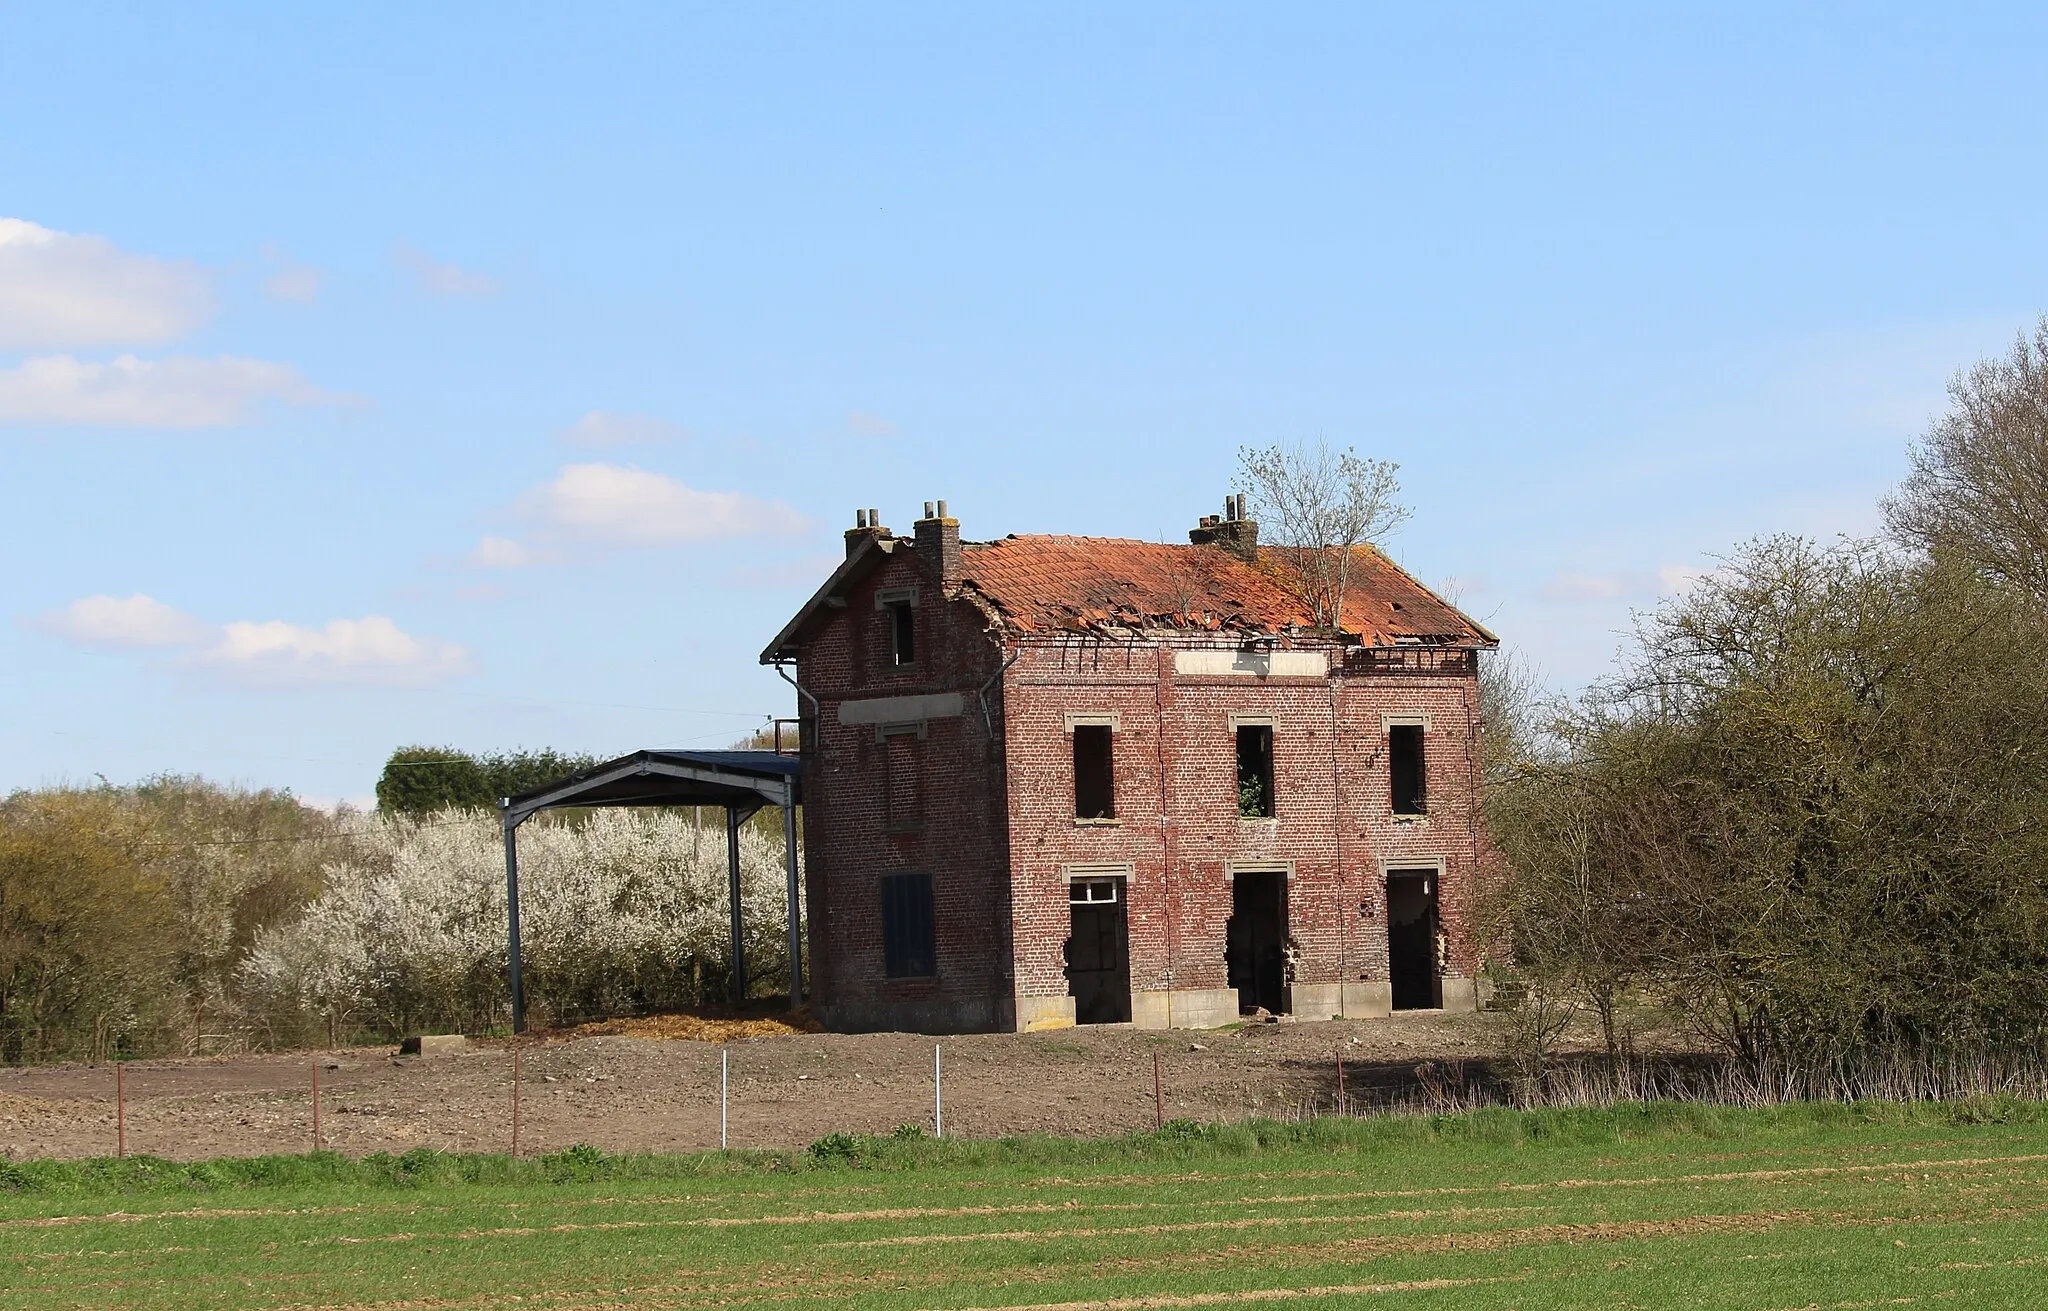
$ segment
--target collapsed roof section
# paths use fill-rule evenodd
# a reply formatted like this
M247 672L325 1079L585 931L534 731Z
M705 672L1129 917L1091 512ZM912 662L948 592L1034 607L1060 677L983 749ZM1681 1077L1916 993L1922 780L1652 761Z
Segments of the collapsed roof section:
M1089 631L1127 633L1174 629L1266 633L1313 629L1315 616L1291 586L1279 550L1260 547L1251 563L1218 546L1157 544L1131 540L1054 536L1016 536L964 550L962 587L976 593L1011 632ZM1426 588L1373 547L1354 549L1341 627L1365 645L1493 645L1494 636Z
M1123 539L1046 535L1011 536L991 543L958 543L957 580L946 588L948 595L973 600L989 617L992 631L1005 635L1088 633L1126 638L1160 631L1271 634L1314 631L1316 617L1290 584L1286 549L1256 546L1256 526L1246 523L1248 541L1178 545ZM1496 636L1409 575L1376 547L1354 547L1341 623L1347 640L1368 646L1495 646ZM761 655L763 664L793 658L832 611L843 608L853 587L899 551L919 552L919 543L865 523L849 539L849 556Z

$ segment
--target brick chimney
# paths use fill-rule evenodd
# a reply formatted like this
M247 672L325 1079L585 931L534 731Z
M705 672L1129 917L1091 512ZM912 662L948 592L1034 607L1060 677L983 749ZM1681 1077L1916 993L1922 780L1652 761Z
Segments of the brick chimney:
M1245 517L1245 497L1239 493L1227 496L1223 516L1204 516L1189 534L1191 543L1198 545L1216 545L1248 563L1256 563L1258 551L1258 524Z
M925 502L925 515L914 524L916 547L920 556L940 579L942 586L951 587L960 581L962 574L961 546L959 522L948 515L946 501Z
M856 510L856 526L845 533L846 556L850 557L869 539L890 539L893 535L889 529L880 525L878 509L868 508Z

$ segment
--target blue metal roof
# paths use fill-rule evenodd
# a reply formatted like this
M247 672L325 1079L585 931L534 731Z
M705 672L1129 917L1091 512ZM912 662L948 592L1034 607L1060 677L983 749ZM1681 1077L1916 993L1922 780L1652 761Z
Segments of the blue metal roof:
M704 806L757 809L767 805L800 804L800 758L764 750L645 750L585 769L560 780L528 790L506 800L502 808L513 824L540 810L574 807Z

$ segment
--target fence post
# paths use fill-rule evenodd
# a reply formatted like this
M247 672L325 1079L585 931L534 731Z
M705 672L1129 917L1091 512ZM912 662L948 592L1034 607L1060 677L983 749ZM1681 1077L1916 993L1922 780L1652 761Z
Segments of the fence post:
M117 1159L125 1158L125 1061L117 1060L116 1064L117 1074Z
M312 1122L312 1151L318 1153L321 1149L319 1062L316 1058L311 1064Z
M1339 1115L1347 1114L1347 1105L1345 1071L1343 1059L1341 1052L1337 1055L1337 1110Z
M1155 1050L1153 1056L1154 1091L1155 1095L1155 1129L1163 1129L1164 1120L1163 1105L1163 1087L1161 1069L1161 1057L1159 1052Z
M934 1096L935 1138L944 1138L942 1083L941 1050L939 1044L934 1045Z
M729 1070L727 1049L722 1046L721 1051L720 1125L720 1150L726 1150L728 1145L728 1108Z
M520 1036L513 1037L513 1078L512 1099L511 1156L516 1159L520 1154L522 1050L523 1046Z

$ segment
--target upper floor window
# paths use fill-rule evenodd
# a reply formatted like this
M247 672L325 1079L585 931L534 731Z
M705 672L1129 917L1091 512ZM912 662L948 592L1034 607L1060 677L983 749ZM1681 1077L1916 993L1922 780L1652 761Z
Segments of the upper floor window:
M1273 740L1274 729L1271 724L1239 723L1235 729L1237 762L1238 814L1244 818L1272 818L1276 815Z
M1391 811L1398 816L1419 816L1426 812L1425 725L1417 723L1391 723L1388 728L1388 749Z
M886 616L888 633L888 664L897 667L913 665L916 661L916 626L917 594L913 588L884 589L877 596L877 607Z
M1106 724L1078 724L1072 730L1073 769L1076 817L1085 820L1103 820L1115 817L1114 793L1113 728Z

